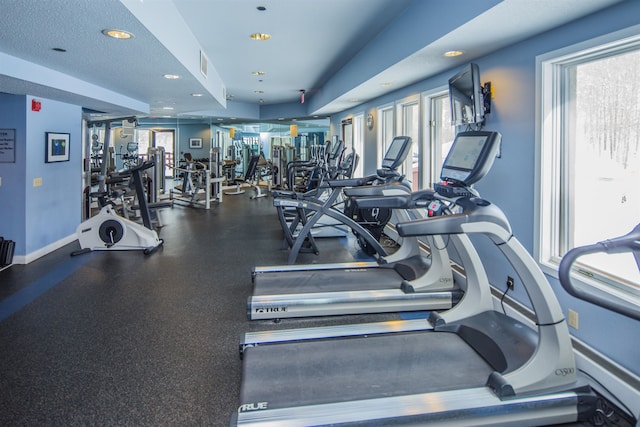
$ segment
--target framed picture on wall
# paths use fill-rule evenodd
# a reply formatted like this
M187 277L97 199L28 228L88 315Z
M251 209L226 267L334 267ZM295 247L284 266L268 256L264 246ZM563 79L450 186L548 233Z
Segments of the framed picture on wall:
M45 159L47 163L69 161L70 143L70 133L62 133L46 132L46 155Z
M190 138L189 143L189 147L193 149L199 149L203 147L202 139L200 138Z

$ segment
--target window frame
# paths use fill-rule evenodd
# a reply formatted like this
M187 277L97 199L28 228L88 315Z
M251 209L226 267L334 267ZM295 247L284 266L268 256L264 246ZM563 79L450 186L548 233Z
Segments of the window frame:
M439 136L437 132L436 113L434 109L434 103L438 100L445 98L445 102L448 102L449 94L449 90L447 84L423 93L422 94L422 103L424 107L423 118L423 154L421 158L423 165L423 172L422 179L424 188L432 188L433 184L439 182L440 176L442 152L442 147L438 144ZM454 128L454 135L456 131Z
M571 113L568 108L560 107L569 95L566 79L566 74L571 72L571 67L633 50L640 50L640 25L639 25L536 56L536 128L535 173L534 254L543 271L550 276L556 278L561 255L570 249L570 224L562 224L563 218L570 214L571 203L563 203L559 195L570 187L571 173L562 174L569 166L568 152L572 146L566 120ZM597 288L617 298L629 300L640 306L640 296L626 285L599 273L597 268L589 268L587 263L576 264L574 279L585 285Z

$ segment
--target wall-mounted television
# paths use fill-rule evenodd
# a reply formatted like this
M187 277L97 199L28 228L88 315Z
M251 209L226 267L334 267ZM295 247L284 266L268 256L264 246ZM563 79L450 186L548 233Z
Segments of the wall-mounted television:
M489 112L485 102L485 94L489 89L485 89L480 82L480 72L477 64L471 63L458 73L449 79L449 94L451 106L452 125L456 126L465 125L483 125L485 120L485 113Z

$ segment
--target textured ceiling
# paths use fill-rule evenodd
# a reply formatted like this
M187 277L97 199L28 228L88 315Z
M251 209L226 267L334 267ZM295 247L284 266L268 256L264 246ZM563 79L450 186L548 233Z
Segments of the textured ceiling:
M3 0L0 21L0 91L56 99L114 115L121 114L258 118L271 119L281 116L295 117L332 114L368 100L443 71L448 70L502 47L613 4L619 0L392 0ZM136 36L130 41L109 39L100 32L107 27L131 31ZM462 49L466 54L454 60L443 58L443 50ZM248 38L253 31L272 34L270 41L258 42ZM200 73L200 51L208 59L208 74L206 78ZM166 73L179 74L180 80L168 81L161 76ZM307 90L305 106L300 105L300 89ZM258 70L267 73L260 77L250 74ZM52 48L63 48L67 52L56 52Z

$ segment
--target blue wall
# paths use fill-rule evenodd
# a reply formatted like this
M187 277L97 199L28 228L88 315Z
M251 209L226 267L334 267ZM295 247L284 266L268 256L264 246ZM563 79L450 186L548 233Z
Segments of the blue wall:
M529 252L533 253L534 242L535 176L535 144L536 56L635 25L640 24L640 1L630 0L483 57L472 59L480 66L482 82L491 81L494 91L492 112L488 117L486 128L499 131L503 135L502 157L496 160L491 171L476 187L482 195L502 208L510 220L515 235ZM637 322L575 299L564 292L554 277L549 277L564 310L570 308L581 313L579 330L570 330L574 336L595 348L629 370L640 375L640 347L636 343L639 336ZM334 134L340 129L340 120L351 114L376 112L376 107L413 95L445 86L449 77L459 70L453 69L332 117L331 124ZM492 283L503 290L507 274L514 274L500 253L485 239L474 239ZM376 138L375 132L365 132L365 172L375 168ZM516 282L514 297L524 304L529 305L524 288Z
M47 99L37 98L41 103L41 109L38 113L30 110L32 97L0 94L0 128L17 128L16 164L0 163L0 174L3 178L0 190L0 234L16 241L15 256L28 258L45 247L60 241L67 241L75 235L75 230L81 219L82 170L81 123L81 107ZM70 158L69 162L45 163L45 132L70 133ZM42 178L42 186L33 187L35 178Z
M26 97L22 96L0 93L0 128L7 129L15 129L16 142L15 147L15 163L0 163L0 176L2 180L0 188L0 236L16 242L15 254L24 254L25 249L25 188L26 170L25 166L26 158Z

